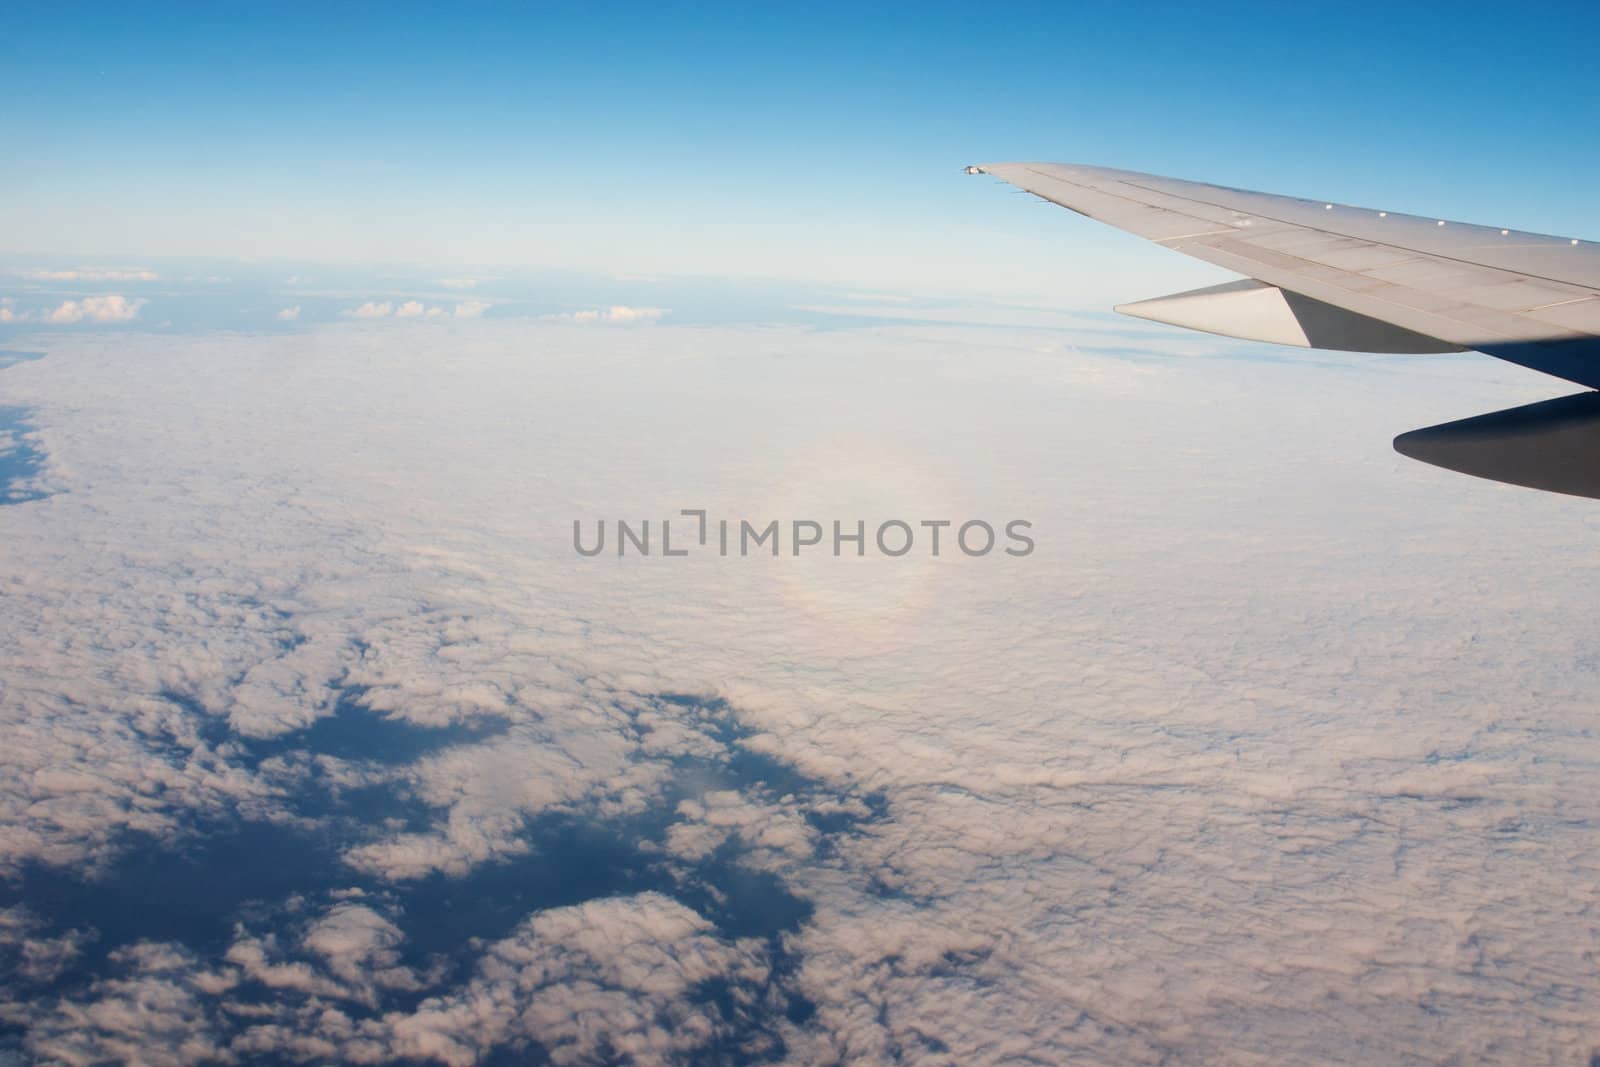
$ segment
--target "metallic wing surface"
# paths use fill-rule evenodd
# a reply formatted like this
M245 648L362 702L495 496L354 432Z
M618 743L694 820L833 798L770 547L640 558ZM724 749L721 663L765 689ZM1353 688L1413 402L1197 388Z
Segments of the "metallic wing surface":
M1269 194L1106 168L1056 163L996 163L968 167L970 173L989 174L1044 200L1245 276L1241 281L1120 306L1117 310L1140 317L1240 338L1339 350L1418 353L1475 350L1593 388L1600 388L1600 246L1586 241ZM1532 475L1514 478L1497 471L1483 476L1567 493L1593 479ZM1435 463L1443 434L1422 455L1413 447L1402 451ZM1570 439L1573 412L1562 409L1560 432ZM1518 434L1537 433L1537 420L1521 419ZM1482 474L1457 457L1440 465ZM1569 464L1589 456L1567 449L1557 451Z

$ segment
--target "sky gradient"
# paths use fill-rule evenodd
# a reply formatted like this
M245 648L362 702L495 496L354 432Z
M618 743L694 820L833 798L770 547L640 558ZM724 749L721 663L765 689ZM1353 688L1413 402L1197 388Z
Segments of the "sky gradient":
M1196 274L1132 242L959 173L966 162L1020 158L1079 161L1543 231L1600 236L1589 188L1600 149L1575 123L1574 103L1594 95L1582 6L1540 5L1538 18L1497 5L1143 5L1136 16L1115 5L928 6L913 14L854 6L473 5L458 12L426 7L148 5L18 5L8 10L0 57L9 163L0 177L0 253L130 257L171 255L782 278L973 291L1126 292L1129 274L1184 280Z

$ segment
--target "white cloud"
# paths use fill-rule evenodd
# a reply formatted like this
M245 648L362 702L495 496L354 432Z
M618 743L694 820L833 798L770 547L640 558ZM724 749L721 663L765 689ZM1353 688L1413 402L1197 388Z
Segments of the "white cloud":
M44 923L21 905L0 909L0 973L10 972L29 982L48 983L53 981L72 965L81 954L84 947L95 939L93 931L69 929L54 937L42 935Z
M73 1064L115 1061L146 1064L150 1067L176 1067L228 1059L213 1020L207 1016L206 978L191 955L181 948L148 942L112 953L112 962L121 969L116 977L95 981L87 998L61 998L35 1016L24 1044L35 1060Z
M466 277L459 278L442 278L438 280L439 284L447 288L454 289L472 289L476 287L478 283L477 279Z
M147 301L141 298L128 298L121 295L86 296L78 300L66 300L45 316L44 321L54 324L71 324L85 321L97 323L127 322L136 319L140 309Z
M793 803L773 805L754 803L736 790L707 791L700 798L681 801L677 812L680 819L669 832L666 846L671 853L685 859L698 860L725 846L731 838L737 838L742 862L749 866L780 868L811 857L819 835L806 819L808 811Z
M759 985L770 969L761 940L732 941L718 937L709 922L681 904L654 892L631 897L615 897L540 912L490 948L473 979L457 992L425 1001L413 1012L384 1019L398 1055L439 1061L454 1067L470 1067L488 1050L517 1037L538 1039L556 1064L580 1064L618 1057L634 1062L669 1062L713 1043L719 1035L717 1022L686 995L705 982L724 981L739 986Z
M37 281L159 281L159 275L151 270L140 268L83 267L70 269L25 269L12 272L28 280Z
M336 903L305 927L297 943L287 942L275 935L258 936L241 929L223 957L226 963L236 968L239 976L286 993L357 1002L374 1008L385 990L415 991L425 987L426 979L402 964L399 949L404 938L399 928L387 917L363 903L348 901ZM222 982L222 989L232 989L232 982Z
M483 301L466 301L456 303L454 307L454 318L479 318L490 305Z
M449 317L450 312L439 306L429 306L417 300L408 300L397 304L391 301L368 301L344 314L348 317L359 319L378 319L392 316L401 319L416 319L420 318L435 319ZM463 305L457 304L457 317L474 317L481 312L475 311L463 316L461 309Z
M281 321L295 321L299 319L301 311L301 307L297 305L281 309L276 315L276 318Z
M376 978L411 986L415 981L399 968L399 955L396 950L404 936L392 921L365 905L347 902L338 904L309 928L302 940L303 946L322 957L334 974L352 985L366 984Z
M552 319L561 319L582 323L602 322L607 323L633 323L658 321L668 313L667 309L648 307L635 307L623 305L613 305L605 308L588 309L545 316Z
M222 960L210 966L180 945L148 942L112 953L119 972L82 993L53 1000L31 1019L26 1046L39 1059L67 1062L134 1060L162 1065L201 1064L253 1053L342 1062L388 1062L411 1059L469 1067L494 1049L535 1040L555 1064L583 1064L620 1056L631 1062L664 1064L716 1047L768 1052L771 1040L741 1041L724 1014L696 1003L700 987L717 982L746 1002L771 978L767 947L760 938L723 938L703 916L662 894L647 892L543 910L483 947L462 982L405 1010L371 1011L386 992L416 993L439 983L444 968L421 975L397 963L404 937L390 919L362 904L338 903L313 922L297 943L240 929Z

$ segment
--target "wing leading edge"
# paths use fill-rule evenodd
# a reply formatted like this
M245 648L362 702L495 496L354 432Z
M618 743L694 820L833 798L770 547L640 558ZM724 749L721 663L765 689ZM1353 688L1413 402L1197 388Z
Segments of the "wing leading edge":
M1235 283L1118 307L1126 313L1232 336L1314 347L1391 352L1444 352L1472 349L1594 388L1600 388L1600 246L1582 241L1228 188L1106 168L1050 163L996 163L969 167L968 172L992 175L1042 199L1253 279L1257 284Z

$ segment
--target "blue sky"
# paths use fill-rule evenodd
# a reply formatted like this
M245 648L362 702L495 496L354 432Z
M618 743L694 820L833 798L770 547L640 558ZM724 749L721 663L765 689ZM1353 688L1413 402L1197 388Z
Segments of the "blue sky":
M602 5L343 6L23 5L8 10L0 55L9 161L0 176L0 253L11 255L186 256L784 278L953 289L1018 287L1024 278L1069 287L1145 269L1177 277L1183 268L1120 237L958 172L965 162L1019 157L1081 161L1542 230L1600 236L1589 189L1600 151L1580 122L1600 80L1587 54L1582 6L1305 4L1295 5L938 5L924 8Z

